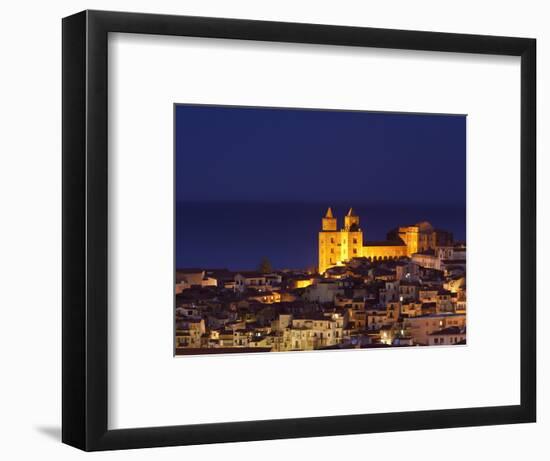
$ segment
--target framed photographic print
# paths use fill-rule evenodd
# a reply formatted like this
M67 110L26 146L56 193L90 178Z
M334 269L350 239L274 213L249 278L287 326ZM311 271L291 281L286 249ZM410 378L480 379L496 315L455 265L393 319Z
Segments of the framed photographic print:
M242 20L93 11L85 11L63 19L63 441L86 451L532 422L536 414L535 272L536 268L535 163L536 43L534 39Z

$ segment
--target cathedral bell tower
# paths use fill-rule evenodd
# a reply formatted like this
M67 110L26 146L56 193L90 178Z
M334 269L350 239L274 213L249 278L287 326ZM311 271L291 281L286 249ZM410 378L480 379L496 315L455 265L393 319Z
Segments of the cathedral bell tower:
M322 230L325 231L336 231L337 229L337 222L336 218L334 218L331 207L329 207L325 215L322 219Z
M359 217L354 212L353 208L350 208L344 219L344 225L342 243L342 260L347 261L362 256L363 240L363 233L359 226Z
M354 212L353 208L350 208L347 214L344 219L344 230L348 232L353 231L358 231L359 229L359 218Z
M363 233L359 226L359 218L354 212L351 207L344 219L344 225L342 229L338 231L337 224L337 220L334 216L330 206L322 220L322 229L319 233L318 273L324 274L328 268L341 265L354 258L363 256Z
M329 207L325 215L322 219L322 229L319 233L319 238L318 240L319 246L318 272L323 275L327 268L337 265L341 258L341 232L337 230L337 220L333 215L332 209Z

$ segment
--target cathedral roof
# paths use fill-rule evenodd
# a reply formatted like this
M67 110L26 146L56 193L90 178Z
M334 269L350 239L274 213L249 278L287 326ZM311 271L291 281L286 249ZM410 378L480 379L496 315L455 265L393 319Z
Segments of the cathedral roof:
M352 207L350 207L349 212L348 210L347 216L356 216Z
M326 218L333 218L333 213L331 208L330 206L327 210L325 217Z
M421 231L427 232L431 232L434 230L432 224L427 221L422 221L415 224L419 229Z

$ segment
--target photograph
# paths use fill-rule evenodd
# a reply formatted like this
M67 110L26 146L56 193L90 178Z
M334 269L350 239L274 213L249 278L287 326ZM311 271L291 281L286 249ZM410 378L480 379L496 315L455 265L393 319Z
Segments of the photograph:
M297 108L202 105L179 103L174 105L174 160L175 164L174 231L175 250L174 355L286 352L438 346L463 346L467 345L466 318L466 137L467 115Z

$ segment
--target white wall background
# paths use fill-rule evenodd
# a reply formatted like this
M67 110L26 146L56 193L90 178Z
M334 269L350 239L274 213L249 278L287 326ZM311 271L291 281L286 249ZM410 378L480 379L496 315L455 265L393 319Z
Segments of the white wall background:
M409 460L518 459L530 454L542 459L547 451L544 435L550 433L550 403L544 390L550 386L550 369L546 356L550 351L550 343L541 326L548 320L543 307L548 301L541 287L550 281L542 261L550 257L549 247L542 238L550 210L544 204L550 193L550 183L542 181L550 172L550 164L542 154L550 149L550 141L543 127L550 125L550 100L546 82L550 80L550 15L543 1L485 2L463 0L454 4L426 0L383 2L284 0L259 2L252 0L190 0L185 2L122 0L100 1L63 0L53 3L22 1L3 5L0 44L2 63L0 74L0 113L2 129L0 133L0 307L2 316L0 326L0 433L2 437L0 452L5 459L30 459L34 458L75 459L86 455L60 443L61 245L61 17L86 8L232 17L289 21L537 37L538 49L539 252L539 361L539 420L537 424L306 439L131 451L88 455L108 459L175 459L199 457L203 459L273 458L306 456L320 460L347 457L385 458L391 453Z

